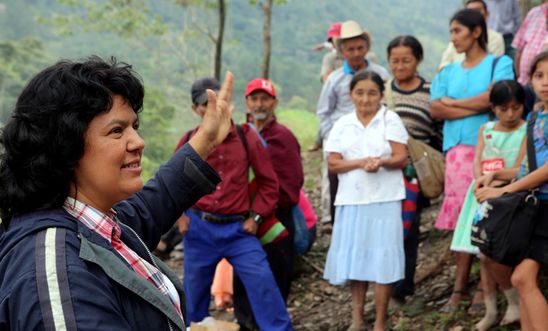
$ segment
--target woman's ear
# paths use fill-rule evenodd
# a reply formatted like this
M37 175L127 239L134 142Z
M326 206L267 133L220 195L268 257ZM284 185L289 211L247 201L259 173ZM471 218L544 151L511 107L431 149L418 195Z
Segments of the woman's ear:
M481 37L483 29L482 31L482 28L480 26L476 26L472 32L474 38L479 40L480 36Z

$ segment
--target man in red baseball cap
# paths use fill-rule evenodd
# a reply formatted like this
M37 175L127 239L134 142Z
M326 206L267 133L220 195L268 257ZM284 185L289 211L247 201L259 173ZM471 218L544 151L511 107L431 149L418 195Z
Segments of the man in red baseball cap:
M300 145L295 137L288 128L278 122L274 113L278 101L274 83L262 78L257 78L249 82L245 90L246 105L254 127L263 139L279 184L279 197L275 214L290 234L281 240L272 242L263 246L270 266L282 295L286 302L291 287L294 251L294 237L295 229L292 208L298 204L300 192L304 182L304 176L300 153ZM235 315L241 326L241 330L254 329L253 316L242 285L236 277L234 284L234 301Z
M266 260L266 255L256 235L258 226L275 212L279 189L275 173L266 150L262 145L258 135L248 124L238 126L232 125L231 131L220 145L208 156L207 161L219 174L222 179L214 192L201 198L193 207L185 211L186 217L180 217L180 230L185 233L184 240L184 283L186 295L186 308L189 322L199 322L209 315L210 290L216 266L221 259L226 258L234 268L234 272L243 280L253 307L258 326L262 330L292 331L293 327L275 278ZM194 112L203 117L203 109L208 100L202 97L207 94L206 90L218 90L218 82L213 78L202 78L193 83L191 91ZM257 185L254 199L250 202L248 180L250 166L253 171ZM182 147L201 128L199 126L184 134L176 148Z

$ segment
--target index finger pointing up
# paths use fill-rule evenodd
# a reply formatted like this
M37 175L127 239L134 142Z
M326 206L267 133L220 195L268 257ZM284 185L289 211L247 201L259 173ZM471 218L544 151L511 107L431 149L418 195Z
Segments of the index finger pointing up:
M229 70L226 74L225 78L217 98L218 100L222 100L230 104L232 96L233 90L233 75Z

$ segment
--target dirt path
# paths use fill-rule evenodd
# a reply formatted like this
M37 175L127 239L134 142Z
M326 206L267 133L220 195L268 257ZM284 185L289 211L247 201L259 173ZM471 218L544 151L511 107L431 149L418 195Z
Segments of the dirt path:
M415 295L409 298L403 306L391 305L389 313L391 330L445 330L456 331L473 330L473 324L479 320L481 316L468 316L464 307L453 314L444 314L437 312L451 294L454 269L452 257L448 250L451 238L449 233L437 231L432 226L440 204L435 204L423 212L421 219L421 231L417 271L415 279L417 283ZM347 286L333 286L322 279L323 268L331 234L320 226L317 239L311 251L303 257L299 257L296 263L296 276L288 302L288 309L292 317L295 330L317 331L330 330L346 330L350 323L350 292ZM321 152L305 152L303 156L306 176L305 189L316 211L318 212L320 188L320 164ZM168 263L182 277L182 252L174 252ZM374 317L372 293L368 293L366 309L366 319L371 327ZM477 263L473 266L469 288L472 294L479 277L479 268ZM490 330L518 330L520 326L515 324L507 327L497 327ZM211 312L220 318L228 320L234 318L231 314ZM499 295L499 310L503 311L504 299ZM545 276L542 280L546 286L548 282Z

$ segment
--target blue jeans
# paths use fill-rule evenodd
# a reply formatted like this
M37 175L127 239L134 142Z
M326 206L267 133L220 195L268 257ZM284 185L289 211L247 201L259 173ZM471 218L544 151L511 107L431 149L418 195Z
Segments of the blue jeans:
M209 315L210 290L214 275L216 265L222 258L226 258L233 267L236 274L242 281L248 295L257 323L261 330L293 330L290 318L287 312L286 307L271 271L265 254L257 238L244 232L242 221L237 221L226 224L215 224L202 220L199 215L189 210L187 214L190 219L189 229L184 239L184 284L186 295L187 323L200 321Z

